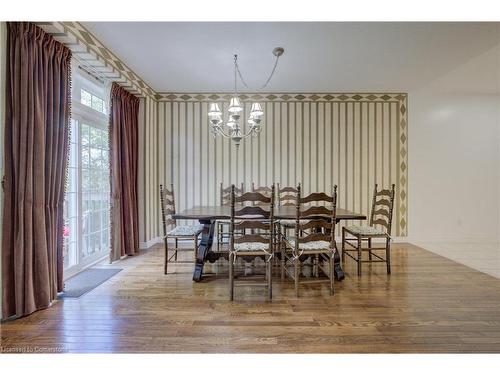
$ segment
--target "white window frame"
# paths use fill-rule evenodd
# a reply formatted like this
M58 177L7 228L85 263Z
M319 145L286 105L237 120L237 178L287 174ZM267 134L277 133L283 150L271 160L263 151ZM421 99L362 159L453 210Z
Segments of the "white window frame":
M93 82L94 78L84 72L77 66L73 66L72 73L72 109L71 118L79 123L75 128L77 132L76 153L78 159L77 163L77 239L78 263L65 269L64 272L64 280L109 257L110 249L89 256L84 259L82 250L83 246L82 219L82 175L81 144L81 124L84 123L104 130L108 130L109 116L81 103L81 88L104 100L106 107L106 113L109 113L109 89L106 85ZM109 236L111 236L111 227L110 230Z

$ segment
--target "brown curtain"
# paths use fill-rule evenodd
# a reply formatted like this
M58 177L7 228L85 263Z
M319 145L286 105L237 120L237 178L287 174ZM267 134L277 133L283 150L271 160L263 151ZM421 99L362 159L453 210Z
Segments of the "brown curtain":
M5 162L4 191L4 204L2 232L2 276L3 318L20 317L49 306L63 286L62 271L62 245L63 207L68 145L70 109L70 69L71 51L38 27L29 23L12 22L7 24L6 103L4 158Z
M138 250L139 243L138 236L138 209L137 186L138 150L138 121L139 99L113 82L111 91L110 131L111 175L111 197L112 201L111 214L112 230L110 260L115 261L126 255L134 255Z

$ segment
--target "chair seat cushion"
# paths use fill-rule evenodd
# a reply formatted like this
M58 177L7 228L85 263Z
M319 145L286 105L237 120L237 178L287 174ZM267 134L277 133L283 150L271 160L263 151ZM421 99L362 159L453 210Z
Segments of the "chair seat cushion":
M177 226L173 229L166 235L170 236L195 236L202 232L203 228L203 224L197 224L193 225L185 225Z
M302 250L327 250L331 248L331 243L327 241L323 241L319 240L321 241L312 241L303 243L299 243L299 249ZM290 238L286 240L289 244L291 248L295 248L295 238Z
M254 251L258 250L267 251L269 248L269 243L251 242L245 242L241 243L235 243L234 246L235 251Z
M281 219L283 220L279 220L279 223L284 226L291 227L295 227L296 221L295 219ZM301 224L305 224L309 222L309 220L303 219L299 221Z
M359 226L354 225L350 226L346 226L345 229L350 232L355 234L359 234L364 236L375 235L385 235L386 233L385 231L375 227L369 226Z

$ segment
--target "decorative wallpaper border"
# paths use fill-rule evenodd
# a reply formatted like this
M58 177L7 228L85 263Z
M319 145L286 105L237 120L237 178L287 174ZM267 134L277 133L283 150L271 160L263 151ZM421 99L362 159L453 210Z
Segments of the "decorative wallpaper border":
M343 101L406 101L407 95L406 93L313 93L239 93L238 95L241 101L247 102L254 101L266 101L277 102L281 101L294 102L302 102L307 101L320 102ZM157 93L154 98L159 101L165 101L174 102L178 101L187 102L202 102L229 101L233 94L231 93Z
M57 40L63 43L69 47L79 60L81 60L89 67L96 70L100 75L118 83L134 94L155 99L155 91L148 85L136 74L118 57L114 54L106 47L91 33L82 25L78 22L36 22L35 24L51 35Z

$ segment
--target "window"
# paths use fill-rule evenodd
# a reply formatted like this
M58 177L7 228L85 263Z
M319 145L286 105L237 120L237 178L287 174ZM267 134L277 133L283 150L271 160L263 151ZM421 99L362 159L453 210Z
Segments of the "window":
M100 129L88 124L80 123L81 143L81 161L82 181L81 185L82 207L82 224L83 258L91 257L95 254L105 252L109 252L109 218L110 212L109 161L108 134L107 129Z
M82 104L95 110L101 113L106 114L106 108L104 100L95 95L92 94L84 89L81 89L81 104Z
M72 70L77 73L73 77L73 89L71 131L67 182L64 209L64 246L63 261L65 272L65 277L69 277L109 255L110 241L110 180L107 105L106 101L101 98L107 97L104 86L88 79L84 73L79 73L77 68Z

